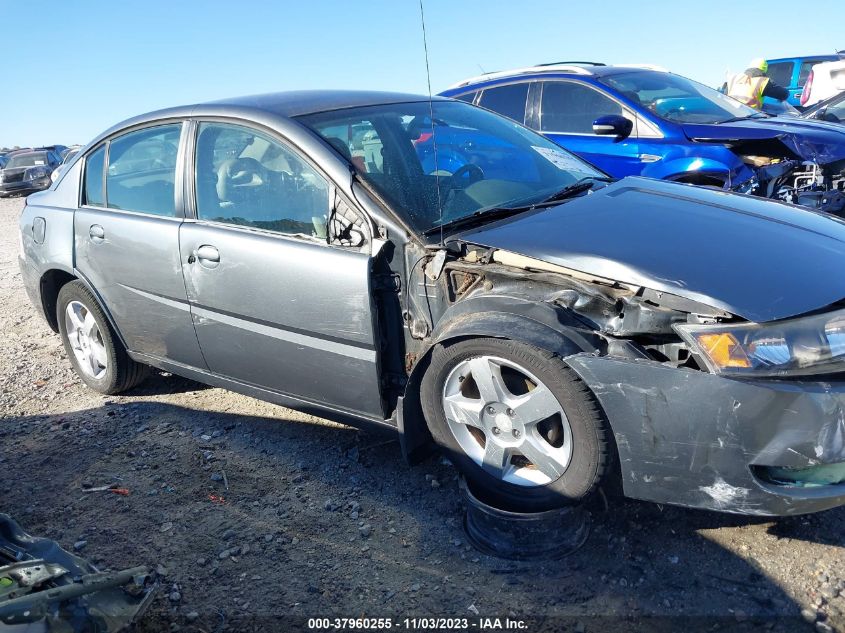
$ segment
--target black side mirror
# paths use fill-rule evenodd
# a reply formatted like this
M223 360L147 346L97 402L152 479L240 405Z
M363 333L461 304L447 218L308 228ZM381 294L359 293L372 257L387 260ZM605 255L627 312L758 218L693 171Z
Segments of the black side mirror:
M617 140L621 140L627 137L631 134L633 127L633 122L625 117L618 115L608 115L597 118L593 123L593 132L597 135L604 135L615 136Z

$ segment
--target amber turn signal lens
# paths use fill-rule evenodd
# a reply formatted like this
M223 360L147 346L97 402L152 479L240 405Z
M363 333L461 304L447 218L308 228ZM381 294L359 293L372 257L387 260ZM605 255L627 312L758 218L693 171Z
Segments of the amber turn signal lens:
M709 356L713 363L720 367L750 368L751 364L745 352L733 335L729 333L702 333L695 336L703 351Z

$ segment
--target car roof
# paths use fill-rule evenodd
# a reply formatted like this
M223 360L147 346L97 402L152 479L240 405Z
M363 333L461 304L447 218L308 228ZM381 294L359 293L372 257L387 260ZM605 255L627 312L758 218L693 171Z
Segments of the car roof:
M299 91L280 92L232 98L210 102L202 105L227 105L267 112L286 117L293 117L321 112L357 107L388 104L427 101L429 97L420 95L392 92L349 90L303 90Z
M304 90L262 94L228 98L219 100L167 108L149 112L119 122L92 140L89 146L112 134L137 125L143 125L163 119L186 118L193 116L242 116L264 118L268 115L288 119L304 115L356 107L427 101L430 97L421 95L391 92L347 90ZM441 100L441 97L433 96L432 100Z
M539 76L546 76L550 77L561 76L571 77L573 76L600 77L623 73L642 71L668 72L668 70L659 66L646 64L625 64L609 65L593 62L560 62L562 63L544 64L502 71L491 72L465 79L450 86L447 91L495 80L515 78L525 78Z
M47 150L39 149L28 149L26 150L21 150L13 152L6 157L10 157L9 158L32 154L43 154L47 152Z
M811 55L802 55L777 58L772 58L765 60L769 63L787 62L791 61L806 60L836 60L840 58L840 55L832 53L831 54Z

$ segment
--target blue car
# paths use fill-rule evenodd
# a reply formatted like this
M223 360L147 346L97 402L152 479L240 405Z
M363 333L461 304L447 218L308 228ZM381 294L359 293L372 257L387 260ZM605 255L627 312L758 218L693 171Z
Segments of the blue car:
M775 83L787 89L789 93L788 103L797 108L801 108L800 99L804 86L814 65L819 63L839 60L840 56L836 54L828 54L826 55L805 56L771 59L767 61L768 65L767 76ZM768 98L764 102L776 102Z
M503 114L536 130L616 178L635 175L718 187L806 205L832 213L845 213L845 195L833 190L845 166L845 128L820 121L811 121L795 117L775 117L753 110L711 88L674 74L651 68L562 63L488 74L461 82L441 93Z

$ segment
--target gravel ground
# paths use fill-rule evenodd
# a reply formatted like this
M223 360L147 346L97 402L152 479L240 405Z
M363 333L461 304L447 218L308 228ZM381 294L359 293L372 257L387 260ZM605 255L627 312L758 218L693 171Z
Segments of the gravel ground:
M23 290L17 264L17 219L22 199L0 200L0 465L0 506L32 533L53 538L107 569L144 564L157 566L161 584L148 614L148 630L218 631L229 630L290 630L297 622L276 617L466 617L479 625L478 616L527 618L526 630L571 630L576 631L705 629L845 630L845 509L773 522L614 499L592 506L592 534L583 549L559 562L513 563L479 554L466 543L456 471L435 458L409 469L394 438L370 435L246 397L161 373L124 397L103 397L85 388L72 372L61 344L31 306ZM83 492L84 487L118 483L130 490L129 496Z

